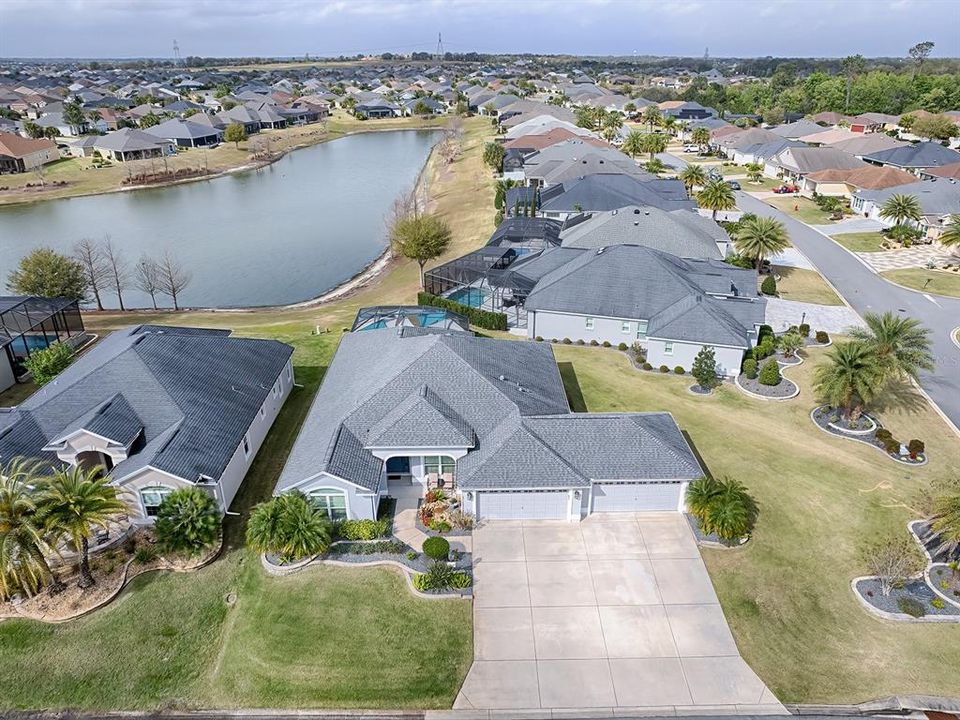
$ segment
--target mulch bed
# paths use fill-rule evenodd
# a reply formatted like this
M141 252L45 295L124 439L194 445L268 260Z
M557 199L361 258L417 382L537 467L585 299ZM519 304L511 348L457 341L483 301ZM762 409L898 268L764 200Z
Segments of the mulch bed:
M470 537L472 533L472 528L464 528L452 526L449 531L439 532L428 527L423 524L420 510L425 499L421 498L418 503L418 509L416 514L415 525L416 529L429 536L440 536L450 538L455 538Z
M912 524L911 530L915 537L917 537L926 550L933 562L943 563L947 564L953 561L960 562L960 547L951 553L945 550L941 552L939 549L941 545L941 541L932 535L930 522L926 521L921 521Z
M759 382L759 378L750 379L746 375L741 373L738 377L738 381L742 388L750 392L763 397L780 399L792 396L797 390L797 385L785 377L781 377L781 381L775 386L764 385Z
M872 606L887 613L904 614L897 604L901 598L907 598L915 600L921 604L926 615L951 617L955 616L960 618L960 608L944 601L944 608L936 608L930 603L939 596L921 579L910 580L904 584L902 588L893 588L887 597L882 594L880 580L873 578L866 578L856 582L856 590L865 601Z
M895 455L888 453L885 446L876 436L876 432L884 427L880 422L864 413L857 420L852 426L840 417L840 413L835 409L828 406L822 406L815 409L811 415L812 419L820 428L829 433L836 436L861 442L876 448L892 460L902 464L920 466L925 465L927 461L925 454L919 454L916 459L911 459L909 455ZM853 431L864 431L870 429L871 421L876 425L872 432L847 432L830 426L831 423L848 427Z
M795 355L788 357L781 352L777 352L771 357L774 357L780 366L785 368L797 366L803 363L803 359L797 355Z
M698 384L694 384L688 388L689 392L698 395L707 396L712 394L713 390L709 388L703 388Z
M960 603L960 572L955 572L948 567L938 565L927 568L926 575L929 584L935 587L955 603Z

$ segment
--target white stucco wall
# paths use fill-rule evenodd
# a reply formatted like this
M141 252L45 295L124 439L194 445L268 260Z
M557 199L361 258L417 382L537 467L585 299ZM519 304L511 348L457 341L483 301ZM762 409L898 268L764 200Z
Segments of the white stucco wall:
M114 482L117 487L119 497L130 506L129 517L134 524L153 524L153 518L147 517L143 507L140 495L140 490L150 487L163 487L175 490L194 486L182 479L149 467L136 472L132 475Z
M593 330L587 328L586 316L540 311L528 311L527 338L541 337L547 340L568 338L573 341L582 340L587 343L595 339L598 343L609 342L614 346L625 343L629 346L637 341L648 350L647 361L655 367L666 365L672 370L679 365L689 372L694 359L704 345L697 343L673 341L672 353L668 353L668 341L649 338L637 339L638 320L593 317ZM745 349L713 345L719 373L733 376L739 372L742 356ZM624 333L624 326L629 329Z
M339 478L326 473L322 473L299 485L296 489L307 495L312 491L324 488L334 488L343 490L346 496L347 514L349 519L376 519L377 508L379 504L379 496Z

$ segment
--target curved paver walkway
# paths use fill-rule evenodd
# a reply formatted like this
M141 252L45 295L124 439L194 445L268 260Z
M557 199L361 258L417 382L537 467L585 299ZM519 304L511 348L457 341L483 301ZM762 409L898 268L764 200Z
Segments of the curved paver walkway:
M493 521L474 531L474 614L475 660L453 708L460 710L502 710L591 709L619 713L624 708L694 711L754 714L787 712L740 656L685 517L677 513L617 514L593 515L581 523L541 521Z

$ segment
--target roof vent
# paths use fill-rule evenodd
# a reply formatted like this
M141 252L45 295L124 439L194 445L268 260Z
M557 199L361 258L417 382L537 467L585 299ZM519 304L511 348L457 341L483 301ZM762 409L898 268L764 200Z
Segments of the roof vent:
M633 212L638 215L642 211L638 208L635 208Z
M596 254L598 255L603 254L606 248L604 247L602 247L598 249Z
M637 221L635 220L633 224L635 225L633 226L639 226L639 221Z
M506 377L506 376L502 374L499 376L499 380L503 382L505 382L507 378Z
M649 216L650 214L649 210L647 210L643 212L645 216Z
M612 215L616 215L618 212L618 210L617 209L613 209L611 213Z

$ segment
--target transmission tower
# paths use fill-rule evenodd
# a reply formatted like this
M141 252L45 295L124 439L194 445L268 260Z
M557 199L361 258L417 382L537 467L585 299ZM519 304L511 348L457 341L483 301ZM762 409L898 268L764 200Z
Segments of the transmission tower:
M704 57L704 61L707 62L709 61L709 47L705 47Z
M436 54L436 60L440 63L444 57L444 53L442 41L442 34L438 32L438 40Z
M179 66L181 63L181 59L180 50L178 44L176 40L174 40L173 45L173 49L174 55L175 65Z

